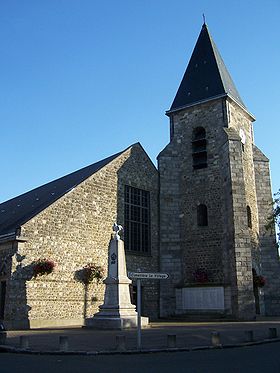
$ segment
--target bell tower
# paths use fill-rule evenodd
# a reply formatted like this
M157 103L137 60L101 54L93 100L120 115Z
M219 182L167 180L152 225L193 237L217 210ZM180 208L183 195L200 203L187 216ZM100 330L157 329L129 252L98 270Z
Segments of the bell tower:
M170 274L171 284L161 282L161 316L180 314L208 313L233 316L237 318L252 319L260 309L264 312L264 300L262 296L257 296L253 281L253 272L260 274L262 269L259 239L259 217L254 164L253 123L255 119L245 106L210 34L207 25L203 25L187 68L170 109L166 113L170 120L170 142L158 156L158 162L160 177L160 214L161 230L160 234L161 270Z

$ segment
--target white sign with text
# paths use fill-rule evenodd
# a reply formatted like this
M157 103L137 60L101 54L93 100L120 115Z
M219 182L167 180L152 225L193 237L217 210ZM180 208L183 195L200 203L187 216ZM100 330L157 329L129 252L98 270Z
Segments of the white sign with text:
M168 274L164 273L150 273L132 272L128 272L128 277L132 279L157 279L159 280L166 279L170 276Z

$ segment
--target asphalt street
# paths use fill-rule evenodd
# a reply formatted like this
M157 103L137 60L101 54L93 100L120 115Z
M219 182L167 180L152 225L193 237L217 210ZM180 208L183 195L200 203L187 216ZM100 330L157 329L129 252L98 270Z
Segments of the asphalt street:
M158 348L163 349L167 347L167 335L176 335L176 346L180 348L185 348L211 345L211 332L219 332L222 345L237 344L243 343L247 341L246 330L252 330L254 336L254 341L260 341L269 338L269 328L275 328L279 336L280 334L280 320L268 321L244 322L204 322L200 323L180 322L167 322L151 323L150 328L142 330L142 345L143 349L153 349ZM116 335L124 335L126 339L126 347L129 351L137 349L136 334L136 330L124 330L120 331L108 330L95 330L88 328L69 328L67 329L41 329L10 331L7 332L7 346L20 347L20 337L25 335L29 340L29 346L31 350L39 352L42 351L59 351L59 336L66 336L69 340L69 351L116 351Z
M75 355L68 356L58 355L36 355L0 353L0 373L9 373L13 372L22 373L81 373L122 373L126 372L139 373L171 373L169 372L205 373L280 373L280 342L266 344L253 346L223 349L206 350L202 351L158 353L140 354L118 355L83 356Z

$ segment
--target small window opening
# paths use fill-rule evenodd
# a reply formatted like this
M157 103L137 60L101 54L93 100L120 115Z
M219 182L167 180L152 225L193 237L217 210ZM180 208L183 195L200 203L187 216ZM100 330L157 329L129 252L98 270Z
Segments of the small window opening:
M252 228L252 219L251 210L249 206L247 206L247 223L249 228Z
M207 206L203 204L201 204L197 206L197 225L200 226L208 226L208 217Z

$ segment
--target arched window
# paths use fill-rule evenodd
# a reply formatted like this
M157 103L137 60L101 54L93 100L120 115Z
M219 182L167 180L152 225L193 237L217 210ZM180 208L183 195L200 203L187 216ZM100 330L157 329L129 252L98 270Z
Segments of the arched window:
M247 206L247 223L249 228L252 228L252 219L251 210L249 206Z
M202 127L197 127L193 130L192 143L192 149L193 165L193 169L199 169L207 167L207 159L206 138L206 132L204 128Z
M203 204L201 204L197 206L197 225L200 226L208 226L208 217L207 206Z

